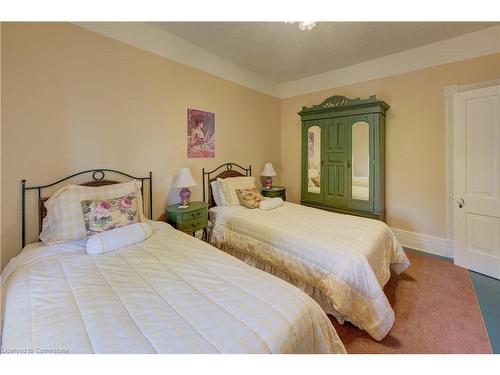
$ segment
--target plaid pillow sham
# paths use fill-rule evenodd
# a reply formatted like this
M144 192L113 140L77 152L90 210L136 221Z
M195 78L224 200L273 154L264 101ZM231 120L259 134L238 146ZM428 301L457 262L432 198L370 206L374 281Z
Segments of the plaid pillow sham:
M89 187L77 185L68 185L60 189L49 198L44 204L47 209L46 228L40 235L40 239L46 244L51 244L68 241L82 239L87 237L87 232L82 211L81 201L90 200L94 201L111 199L125 196L132 193L136 193L137 203L137 209L140 222L144 222L145 218L142 209L141 181L134 180L133 181L97 187Z

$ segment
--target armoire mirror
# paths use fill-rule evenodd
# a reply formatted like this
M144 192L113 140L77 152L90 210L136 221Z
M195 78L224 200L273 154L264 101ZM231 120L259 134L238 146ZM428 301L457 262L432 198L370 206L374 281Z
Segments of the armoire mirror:
M321 193L321 186L320 182L321 178L321 128L318 126L311 126L308 130L308 193L319 194Z
M361 122L357 122L352 125L352 199L367 201L369 200L369 193L370 167L369 162L370 158L369 141L369 123L362 121Z

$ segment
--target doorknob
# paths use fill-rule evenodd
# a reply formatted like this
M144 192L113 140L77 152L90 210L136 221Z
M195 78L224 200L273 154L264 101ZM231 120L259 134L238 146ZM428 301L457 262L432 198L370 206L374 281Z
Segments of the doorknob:
M456 201L459 206L459 208L462 208L465 202L463 198L457 198Z

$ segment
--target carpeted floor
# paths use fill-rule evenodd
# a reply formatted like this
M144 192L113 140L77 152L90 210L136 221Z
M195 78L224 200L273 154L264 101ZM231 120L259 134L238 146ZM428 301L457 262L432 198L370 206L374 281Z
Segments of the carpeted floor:
M352 354L379 353L395 354L400 353L493 353L468 270L458 267L447 261L413 253L407 253L412 266L401 275L393 276L384 289L389 301L395 312L396 318L394 325L388 335L380 342L371 339L369 335L348 323L341 325L332 316L330 318L346 348L347 352Z

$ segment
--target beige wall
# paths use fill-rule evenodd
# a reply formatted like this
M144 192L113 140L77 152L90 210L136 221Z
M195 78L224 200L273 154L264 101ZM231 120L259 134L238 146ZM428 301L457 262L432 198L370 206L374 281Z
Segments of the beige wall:
M161 216L167 203L177 201L179 192L171 187L175 175L182 166L190 167L199 185L193 189L193 199L201 199L201 167L211 168L228 161L250 164L258 174L266 161L272 162L280 174L280 103L277 99L169 60L66 23L2 23L2 155L2 266L20 250L20 179L27 178L29 184L43 184L80 170L99 167L106 167L144 176L151 169L154 179L154 218ZM186 112L188 107L216 112L216 159L187 159L186 154ZM36 239L35 224L31 223L29 240ZM36 213L33 207L29 213L33 217Z
M320 103L327 97L335 94L363 98L375 94L391 106L387 116L386 191L387 221L393 227L439 237L446 237L446 220L445 129L443 88L448 85L470 83L491 80L500 78L500 53L499 54L443 65L422 70L364 82L343 87L285 99L281 103L281 167L282 181L287 187L287 197L293 201L300 201L300 119L297 114L302 107Z
M41 184L86 168L108 167L140 175L154 171L154 218L162 216L165 204L177 201L177 191L170 187L179 167L189 166L200 185L202 167L211 168L228 161L251 164L257 175L266 161L273 163L279 175L276 182L286 186L288 199L298 202L300 195L300 119L296 113L305 105L317 104L332 94L366 98L373 93L391 105L387 118L386 197L388 223L394 227L440 237L446 236L445 183L445 147L443 86L454 84L470 83L500 78L500 54L449 64L338 88L280 100L69 24L3 23L1 27L2 119L1 154L1 242L2 268L20 249L20 179L27 178L29 184ZM186 159L186 110L188 106L216 113L216 159ZM36 239L35 207L29 207L29 240ZM193 199L201 199L201 185L193 189Z

